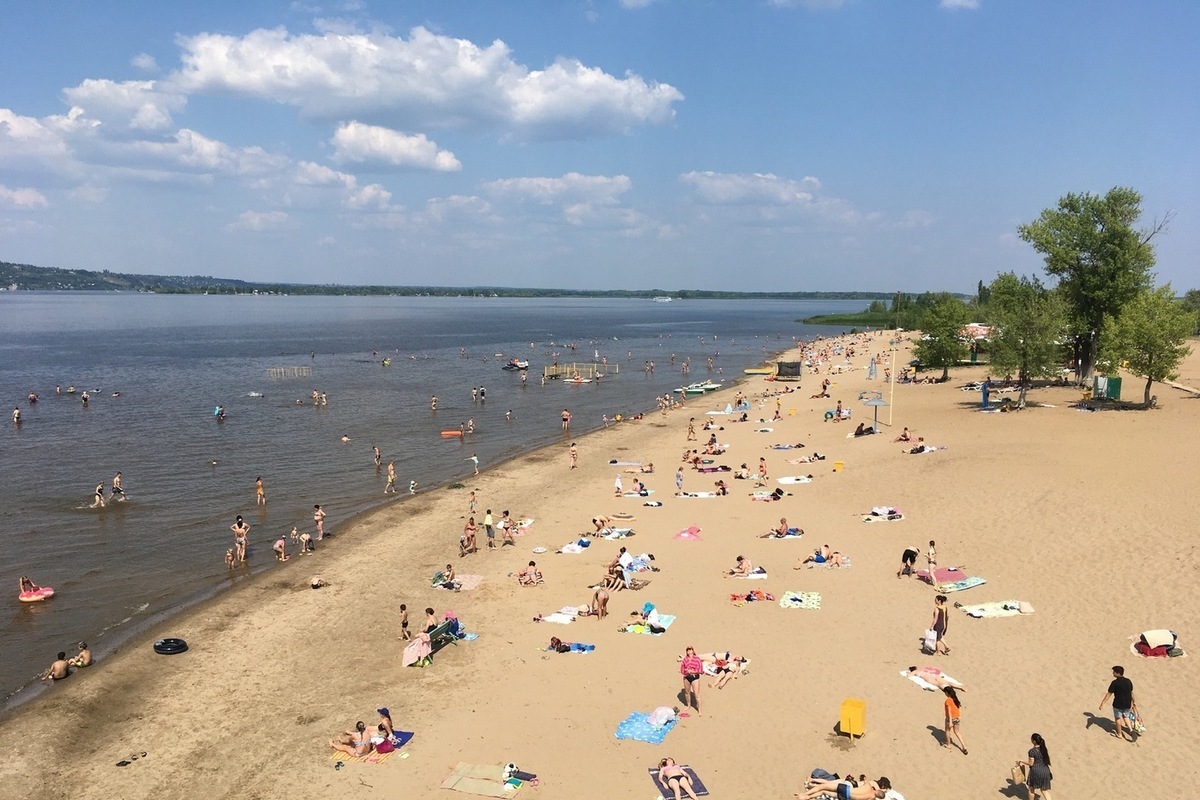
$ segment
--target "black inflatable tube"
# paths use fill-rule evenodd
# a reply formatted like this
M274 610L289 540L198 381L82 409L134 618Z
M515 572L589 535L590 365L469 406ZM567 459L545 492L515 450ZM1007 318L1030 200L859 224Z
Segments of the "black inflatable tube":
M165 638L154 642L153 648L156 653L166 655L172 655L182 653L188 650L188 646L185 640L177 638Z

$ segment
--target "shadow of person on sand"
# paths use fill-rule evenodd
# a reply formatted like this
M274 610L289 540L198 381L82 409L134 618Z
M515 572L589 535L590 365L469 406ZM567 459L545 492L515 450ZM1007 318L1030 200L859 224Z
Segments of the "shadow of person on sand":
M1012 783L1010 778L1008 786L998 790L999 794L1005 797L1012 798L1019 798L1019 800L1027 800L1028 796L1028 790L1024 784L1020 784Z
M1086 719L1085 730L1089 729L1094 725L1099 727L1111 736L1117 739L1117 731L1115 721L1106 717L1100 717L1089 711L1083 713ZM1131 738L1124 740L1136 744L1140 736L1136 731L1130 733Z
M943 728L933 725L928 725L926 729L930 731L932 737L941 745L945 745L949 743Z

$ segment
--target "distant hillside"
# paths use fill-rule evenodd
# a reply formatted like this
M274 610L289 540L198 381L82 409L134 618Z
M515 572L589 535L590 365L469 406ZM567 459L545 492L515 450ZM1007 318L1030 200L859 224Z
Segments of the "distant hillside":
M704 290L579 290L477 286L473 287L351 286L324 284L259 283L207 276L164 276L39 267L0 261L0 289L73 291L86 290L113 290L164 293L226 294L261 293L299 295L483 296L514 297L670 297L681 299L814 299L887 300L893 296L893 292L739 292Z

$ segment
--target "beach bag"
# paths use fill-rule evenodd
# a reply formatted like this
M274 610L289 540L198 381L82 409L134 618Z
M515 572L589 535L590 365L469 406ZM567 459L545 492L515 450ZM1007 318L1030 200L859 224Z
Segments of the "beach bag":
M389 739L385 738L384 740L378 743L375 747L376 752L383 754L392 752L396 749L394 743Z
M925 630L923 637L923 650L929 653L936 652L937 637L937 633L933 628Z
M1017 764L1010 769L1012 785L1017 785L1026 783L1026 764Z

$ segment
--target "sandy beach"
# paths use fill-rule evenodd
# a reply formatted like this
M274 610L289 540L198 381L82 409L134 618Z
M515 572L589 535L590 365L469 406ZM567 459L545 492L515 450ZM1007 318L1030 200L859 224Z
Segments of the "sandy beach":
M1008 783L1009 769L1041 732L1053 759L1055 797L1183 797L1198 770L1196 658L1144 659L1131 654L1129 637L1147 629L1172 628L1184 648L1199 647L1196 604L1183 601L1200 565L1185 504L1196 488L1199 396L1156 384L1157 410L1084 412L1070 407L1081 394L1069 386L1034 389L1021 413L979 413L979 394L958 388L987 374L984 366L956 369L945 385L897 385L881 436L846 438L873 411L857 400L860 391L889 389L867 378L867 358L888 349L886 335L858 342L848 371L830 375L830 399L811 399L824 375L808 375L779 401L782 421L770 422L777 401L759 397L784 385L754 377L676 409L577 438L580 468L570 469L570 438L481 474L460 489L438 489L358 518L317 551L157 627L116 655L61 682L0 724L0 798L470 797L438 788L457 763L514 763L540 777L516 796L587 799L658 796L646 771L666 755L695 768L715 798L790 798L814 768L886 777L907 798L1025 797ZM949 656L922 656L918 640L932 617L934 589L916 580L895 578L902 550L936 540L940 566L958 565L987 584L949 595L951 604L1019 600L1037 610L1017 617L974 619L950 607ZM702 652L729 650L750 658L749 672L718 691L700 681L701 716L684 717L661 745L615 739L614 730L632 712L681 705L678 657L689 644ZM729 450L716 464L767 463L770 476L814 475L777 503L750 500L754 482L684 469L684 491L709 491L720 477L731 486L727 498L675 498L674 475L684 448L704 445L684 441L689 418L714 419ZM586 603L620 545L656 556L645 589L612 593L608 619L582 618L569 625L533 622L536 615ZM336 763L327 741L360 719L374 727L381 705L415 738L383 763ZM400 603L419 631L426 607L454 611L476 638L447 645L427 668L401 667ZM472 488L480 507L536 520L515 546L457 557ZM961 728L970 754L941 747L942 699L897 674L909 665L934 664L966 685ZM1111 709L1098 709L1116 663L1125 666L1148 730L1134 745L1111 738ZM592 516L631 513L635 536L620 542L597 539L580 555L553 552L591 528ZM614 459L656 465L645 479L651 498L613 498ZM617 632L631 611L649 602L678 618L661 637ZM820 592L820 609L783 609L777 601L733 605L731 592ZM866 701L866 735L853 743L834 731L843 698ZM793 569L803 556L826 543L851 557L849 569ZM450 561L458 573L483 576L478 589L453 593L430 586L430 577ZM748 424L703 412L725 406L739 388L753 399ZM942 451L910 456L893 440L904 425ZM766 568L766 581L723 578L739 554ZM799 540L757 538L782 517L806 532ZM861 514L882 504L901 508L904 520L864 525ZM187 654L158 656L149 643L166 635L188 640ZM545 652L550 637L596 645L587 655ZM523 588L509 575L536 559L546 582ZM1195 351L1181 369L1180 384L1200 387L1200 356ZM844 423L823 421L839 398L854 415ZM1141 379L1125 377L1125 398L1140 397ZM787 462L816 450L828 458L810 465ZM701 542L674 538L689 526L699 526ZM308 580L317 573L331 584L314 592ZM774 443L804 443L803 449L773 450ZM896 362L911 358L905 341Z

